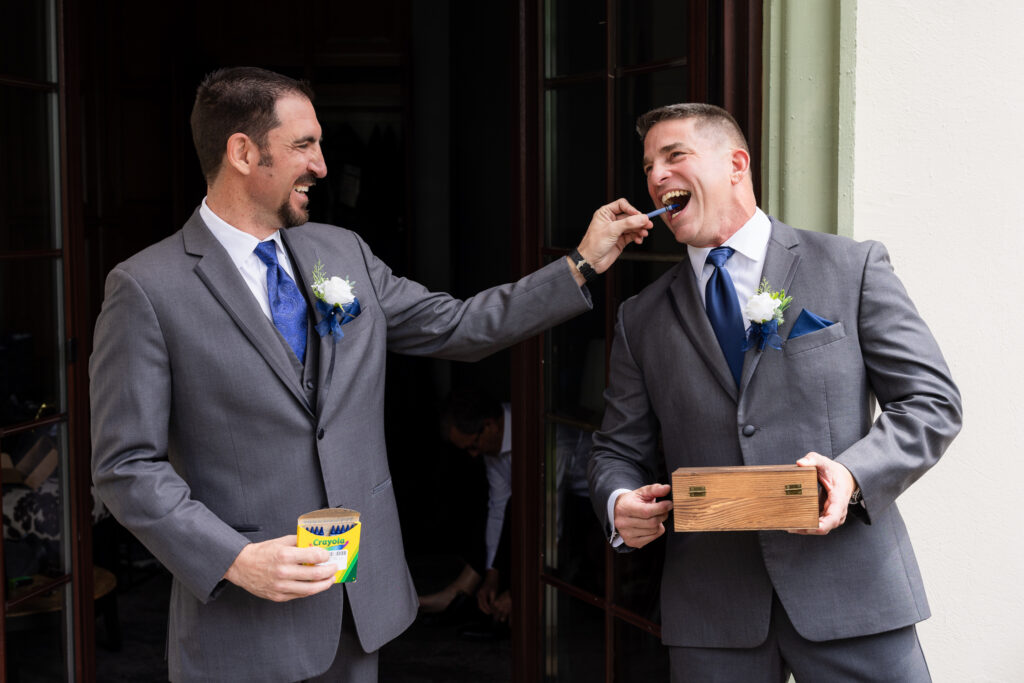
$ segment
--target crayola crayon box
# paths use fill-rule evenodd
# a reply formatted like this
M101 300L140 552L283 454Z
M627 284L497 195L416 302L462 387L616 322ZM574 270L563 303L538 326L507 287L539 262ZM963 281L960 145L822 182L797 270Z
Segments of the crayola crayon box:
M336 564L338 568L335 583L350 582L355 581L358 563L360 539L360 513L353 510L341 508L328 508L307 513L298 517L297 542L298 547L318 546L327 549L331 555L328 563Z

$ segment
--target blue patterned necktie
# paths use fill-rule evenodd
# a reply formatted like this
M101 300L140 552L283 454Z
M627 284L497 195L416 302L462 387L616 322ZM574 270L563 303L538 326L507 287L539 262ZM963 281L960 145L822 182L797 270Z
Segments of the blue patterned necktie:
M254 252L267 267L267 285L271 312L275 325L294 352L300 363L304 363L307 329L307 304L294 281L280 265L277 258L275 241L269 240L258 245Z
M742 349L745 338L743 320L736 292L731 277L724 265L734 252L730 247L719 247L711 250L706 261L714 266L714 270L706 286L705 299L707 314L736 383L739 387L742 371L744 354Z

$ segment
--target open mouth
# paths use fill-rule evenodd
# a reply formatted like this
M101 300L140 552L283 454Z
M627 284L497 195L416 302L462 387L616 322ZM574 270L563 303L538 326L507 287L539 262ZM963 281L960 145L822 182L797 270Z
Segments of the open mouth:
M311 187L316 186L315 177L311 174L306 174L297 179L293 186L293 191L306 196Z
M690 200L691 194L688 190L672 190L661 196L661 201L663 206L677 205L677 208L668 212L670 216L674 216L682 211Z

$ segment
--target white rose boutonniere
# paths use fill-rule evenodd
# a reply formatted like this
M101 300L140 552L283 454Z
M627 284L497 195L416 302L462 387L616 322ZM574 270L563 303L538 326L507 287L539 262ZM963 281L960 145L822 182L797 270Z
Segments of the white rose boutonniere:
M783 342L778 334L778 328L784 321L783 314L792 301L792 297L786 295L785 290L772 291L767 280L763 279L754 295L749 299L743 310L743 315L751 323L747 333L747 337L743 350L745 351L757 345L762 352L767 345L780 351Z
M330 333L335 343L344 335L341 326L351 321L361 313L361 307L354 291L355 284L348 279L335 276L328 278L325 273L323 264L318 260L312 274L312 290L316 297L315 308L321 315L321 320L315 327L322 338Z
M354 301L353 284L346 279L334 276L318 285L314 285L317 295L326 303L341 306L348 304Z

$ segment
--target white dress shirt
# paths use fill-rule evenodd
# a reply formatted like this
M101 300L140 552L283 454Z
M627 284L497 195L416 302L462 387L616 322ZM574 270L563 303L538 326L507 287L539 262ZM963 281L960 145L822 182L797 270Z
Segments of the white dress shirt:
M501 449L499 453L492 455L484 455L485 469L489 487L488 498L488 514L485 532L485 569L492 569L505 520L506 505L512 494L511 471L511 409L509 403L503 403L504 417Z
M732 279L741 312L760 284L771 230L770 219L759 208L755 208L755 212L743 226L720 246L732 247L736 251L728 260L724 266ZM707 263L707 256L714 247L698 248L687 245L687 253L701 292L701 303L705 305L705 292L707 283L714 270L714 266ZM610 541L613 547L618 547L623 541L614 525L614 507L619 495L630 492L628 489L618 489L610 495L607 505L607 513L611 532ZM744 320L745 328L749 328L750 321Z
M208 206L205 196L199 209L200 215L216 239L225 249L266 316L273 322L266 279L267 267L254 252L260 241L254 236L230 225L214 213ZM278 231L265 241L275 242L278 261L282 268L295 280L289 258Z

